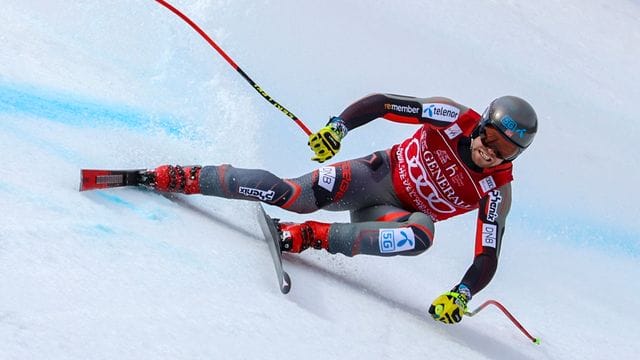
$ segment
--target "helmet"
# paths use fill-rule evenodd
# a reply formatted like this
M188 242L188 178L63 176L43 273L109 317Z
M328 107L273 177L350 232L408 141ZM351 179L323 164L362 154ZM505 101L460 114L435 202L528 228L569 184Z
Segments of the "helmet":
M521 98L513 96L502 96L492 101L484 112L480 121L479 128L481 133L486 125L491 125L497 129L511 142L516 145L519 149L518 153L505 160L513 160L518 156L532 143L537 131L537 116L534 110L530 104Z

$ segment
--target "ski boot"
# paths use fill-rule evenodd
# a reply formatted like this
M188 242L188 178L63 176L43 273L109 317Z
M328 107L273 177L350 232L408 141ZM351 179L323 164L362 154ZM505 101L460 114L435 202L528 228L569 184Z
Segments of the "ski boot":
M139 183L163 192L175 192L187 194L195 194L200 193L199 177L202 166L190 166L182 167L178 165L174 166L168 165L164 165L149 171L144 171L139 174Z
M281 223L276 220L276 227L280 236L280 247L281 251L296 253L300 253L310 247L317 249L328 249L329 241L329 230L331 224L312 221L308 221L303 223Z

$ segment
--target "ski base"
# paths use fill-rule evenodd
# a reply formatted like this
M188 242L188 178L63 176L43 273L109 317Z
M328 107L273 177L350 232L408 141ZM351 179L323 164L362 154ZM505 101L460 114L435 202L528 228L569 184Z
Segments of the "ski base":
M258 221L268 245L271 254L275 269L280 289L283 294L287 294L291 288L291 281L288 273L284 271L282 264L282 259L279 241L279 236L274 221L265 211L261 203L257 205Z

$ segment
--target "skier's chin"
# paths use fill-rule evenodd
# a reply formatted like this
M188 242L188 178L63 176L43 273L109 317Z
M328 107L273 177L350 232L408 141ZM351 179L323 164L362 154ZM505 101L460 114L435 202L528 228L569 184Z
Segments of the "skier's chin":
M478 147L474 147L471 153L471 159L478 167L483 168L488 168L496 166L502 163L503 160L487 154L482 152L482 149Z

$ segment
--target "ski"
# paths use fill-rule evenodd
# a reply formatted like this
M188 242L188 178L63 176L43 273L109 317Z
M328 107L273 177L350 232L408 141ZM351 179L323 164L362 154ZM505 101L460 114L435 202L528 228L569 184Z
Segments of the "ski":
M291 288L291 281L288 273L283 270L279 236L276 226L276 221L266 214L262 204L257 204L257 213L258 221L268 245L271 254L277 277L280 289L283 294L287 294Z
M86 169L81 169L81 175L79 191L83 191L112 188L116 187L135 186L143 185L149 182L148 173L148 169L112 170ZM264 237L268 245L275 269L280 289L283 294L287 294L290 290L291 286L290 276L283 270L279 239L279 235L276 226L277 221L267 215L262 205L258 203L257 210L257 218Z
M81 169L80 186L78 191L83 191L128 186L137 186L144 182L144 175L147 170L145 169L121 170L108 170L86 169Z

